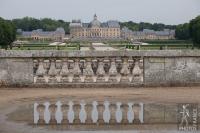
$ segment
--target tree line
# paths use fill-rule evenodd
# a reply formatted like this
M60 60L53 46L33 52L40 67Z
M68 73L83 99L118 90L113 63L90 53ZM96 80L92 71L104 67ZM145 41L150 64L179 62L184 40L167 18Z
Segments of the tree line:
M131 21L127 22L122 22L120 23L121 27L126 27L133 31L142 31L144 29L149 29L157 31L161 31L165 29L175 29L176 27L176 25L167 25L160 23L155 23L153 24L145 22L136 23Z
M25 17L21 19L13 19L12 22L14 23L17 28L18 29L22 29L24 31L30 31L38 29L43 29L45 31L54 31L59 27L63 27L66 33L69 34L69 22L66 22L62 20L55 20L48 18L38 19L29 17Z
M195 46L200 47L200 16L198 16L194 19L192 19L189 23L181 24L176 26L176 31L175 35L177 39L184 40L192 40L194 45Z
M62 27L64 28L66 33L69 33L69 22L66 22L62 20L54 20L49 18L39 19L28 17L24 17L26 18L18 19L13 19L12 21L16 26L18 29L22 29L24 31L31 31L37 29L43 29L45 31L53 31L58 27ZM120 26L123 27L125 26L134 31L142 31L144 29L151 29L157 31L167 29L175 29L176 27L176 25L167 25L160 23L154 23L154 24L142 22L140 23L135 23L131 21L127 22L122 22L121 21Z

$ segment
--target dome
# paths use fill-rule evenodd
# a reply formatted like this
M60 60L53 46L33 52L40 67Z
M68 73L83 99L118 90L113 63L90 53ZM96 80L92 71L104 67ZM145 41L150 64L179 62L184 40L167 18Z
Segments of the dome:
M97 20L97 17L95 13L94 18L94 20L90 23L90 27L100 27L101 26L101 22Z

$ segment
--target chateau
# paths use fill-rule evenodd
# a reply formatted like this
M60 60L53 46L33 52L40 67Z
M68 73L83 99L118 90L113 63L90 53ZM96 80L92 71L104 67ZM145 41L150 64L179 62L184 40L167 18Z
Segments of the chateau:
M120 39L121 37L120 25L118 21L115 21L113 20L102 23L98 20L97 16L95 13L94 18L90 23L82 23L81 20L72 20L72 22L70 24L70 35L72 39L105 39Z
M137 41L144 40L164 40L175 39L175 30L165 29L162 31L156 31L148 29L144 29L143 31L133 31L129 29L126 27L120 27L120 26L119 22L115 20L111 20L106 22L101 23L98 19L96 14L95 13L93 20L89 23L84 23L80 21L82 20L72 20L72 21L69 25L70 33L69 37L71 41L100 41L104 40L105 41L109 40L111 41L132 40L139 40ZM63 28L58 28L54 31L44 31L41 29L39 29L31 31L21 31L21 33L22 37L26 38L30 38L34 40L39 40L60 41L62 42L67 35L65 35L65 32Z
M164 40L175 39L175 30L165 29L162 31L156 31L148 29L144 29L143 31L132 31L126 27L124 27L121 29L119 22L113 20L102 23L97 19L97 15L95 13L94 18L90 23L82 23L81 20L72 20L72 22L70 24L70 36L72 40Z

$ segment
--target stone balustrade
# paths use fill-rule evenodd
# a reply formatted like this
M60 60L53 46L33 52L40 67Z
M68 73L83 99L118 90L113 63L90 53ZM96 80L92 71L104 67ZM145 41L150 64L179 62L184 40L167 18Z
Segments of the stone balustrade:
M118 83L122 82L127 83L142 83L143 81L143 60L140 58L136 58L128 57L130 58L121 57L117 58L117 57L113 58L109 57L110 58L81 58L83 59L75 58L57 58L41 59L41 58L33 60L34 68L34 83Z
M67 103L63 103L59 101L54 104L48 103L50 102L40 103L42 104L36 103L34 105L34 119L33 123L38 125L45 124L67 124L71 125L76 124L107 124L107 125L112 124L131 124L144 123L144 104L142 103L136 103L130 102L126 103L116 102L117 103L107 101L101 102L94 101L90 103L87 103L83 101L79 102L76 102L70 101Z
M53 50L48 51L42 50L18 51L0 50L0 86L18 86L16 85L25 86L44 87L48 86L73 87L96 87L100 86L107 87L122 87L145 86L183 86L200 85L200 54L199 50L164 50L160 51L156 50L120 51L57 51Z

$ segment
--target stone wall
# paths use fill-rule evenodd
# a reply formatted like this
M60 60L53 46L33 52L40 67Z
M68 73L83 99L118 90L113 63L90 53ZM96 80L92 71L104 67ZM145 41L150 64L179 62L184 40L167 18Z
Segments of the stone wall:
M147 57L144 62L145 68L144 74L145 84L164 85L169 85L167 86L174 85L179 85L196 84L200 83L200 58L198 57Z
M113 87L116 86L154 86L158 86L162 85L169 86L173 85L175 86L193 84L200 84L200 52L197 50L173 50L151 51L103 51L73 51L69 52L65 51L10 51L0 50L0 81L1 85L10 85L8 86L21 85L23 86L28 85L39 86L43 85L54 86L52 85L67 86L77 85L84 86L96 86L100 85Z

